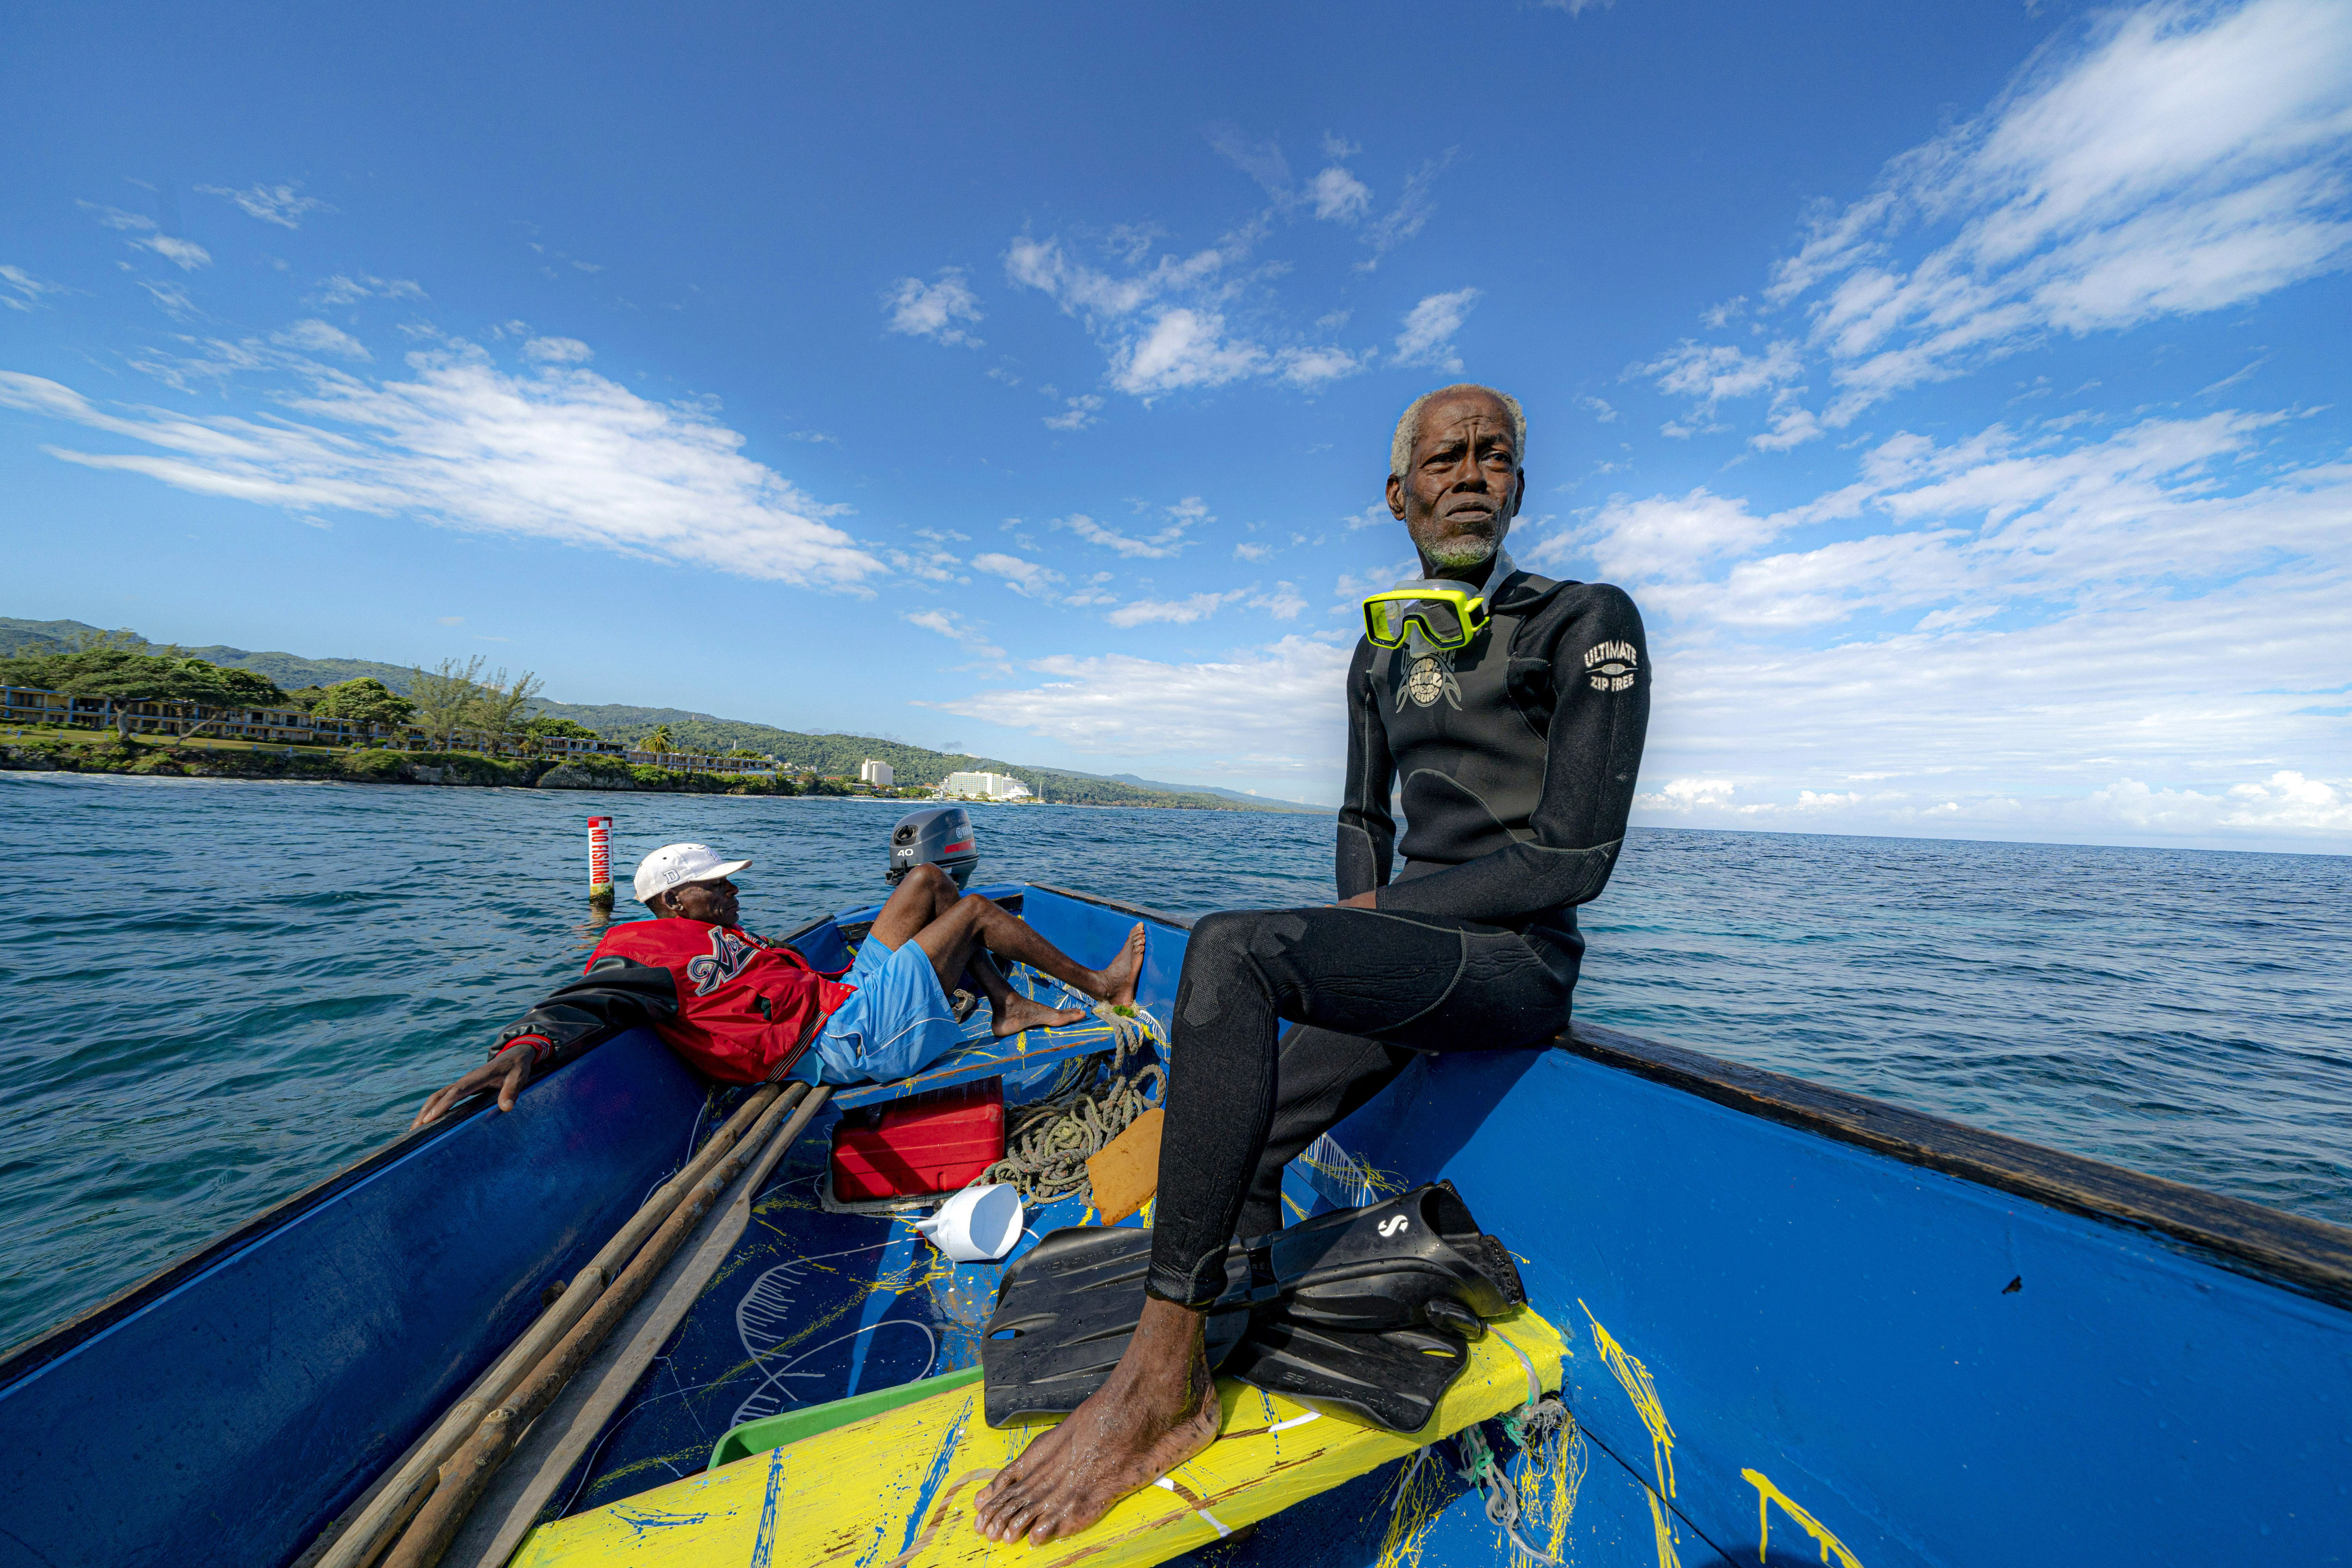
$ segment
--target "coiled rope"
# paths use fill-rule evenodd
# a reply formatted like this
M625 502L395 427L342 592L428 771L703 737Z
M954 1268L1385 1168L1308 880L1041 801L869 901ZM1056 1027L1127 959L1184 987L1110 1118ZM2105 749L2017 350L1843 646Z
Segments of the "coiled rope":
M1454 1442L1461 1462L1457 1474L1465 1483L1480 1488L1485 1495L1485 1512L1489 1521L1502 1529L1517 1549L1539 1564L1559 1568L1561 1559L1531 1543L1521 1531L1518 1493L1505 1466L1496 1458L1480 1425L1475 1423L1455 1435ZM1520 1450L1521 1458L1539 1459L1546 1438L1567 1424L1570 1413L1558 1396L1543 1392L1531 1360L1500 1331L1488 1331L1517 1357L1528 1380L1528 1401L1502 1417L1506 1433Z
M1131 1074L1124 1070L1127 1056L1163 1038L1156 1020L1139 1008L1124 1014L1106 1005L1095 1005L1092 1013L1112 1028L1113 1050L1090 1054L1066 1068L1047 1098L1009 1110L1005 1156L975 1178L972 1184L1011 1184L1029 1205L1044 1205L1089 1187L1087 1162L1110 1143L1154 1102L1148 1090L1155 1085L1164 1099L1167 1069L1159 1062L1141 1065ZM1112 1077L1098 1088L1091 1086L1106 1065Z

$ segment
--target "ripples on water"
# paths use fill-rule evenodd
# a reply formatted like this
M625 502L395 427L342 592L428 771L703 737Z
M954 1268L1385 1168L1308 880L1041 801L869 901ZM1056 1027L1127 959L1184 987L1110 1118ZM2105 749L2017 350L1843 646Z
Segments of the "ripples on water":
M743 879L745 923L778 934L821 912L880 897L891 806L841 801L0 775L0 817L21 892L0 914L0 1091L9 1110L0 1158L0 1345L39 1331L395 1135L425 1093L478 1058L492 1034L582 962L598 934L585 910L584 816L614 816L616 870L664 841L701 838L758 861ZM2343 913L2352 894L2352 858L1636 830L1612 888L1584 915L1591 941L1579 1015L2336 1222L2352 1222L2352 997ZM1325 817L1046 807L979 812L983 880L1049 880L1180 913L1329 898L1331 823Z

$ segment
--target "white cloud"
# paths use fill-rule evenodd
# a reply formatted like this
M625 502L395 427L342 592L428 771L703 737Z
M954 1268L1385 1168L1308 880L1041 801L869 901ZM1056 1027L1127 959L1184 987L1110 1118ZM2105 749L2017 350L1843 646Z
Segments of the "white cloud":
M1145 332L1127 342L1112 361L1113 383L1122 391L1145 399L1183 388L1219 386L1235 379L1265 373L1268 363L1265 351L1244 340L1224 338L1224 319L1214 311L1200 311L1180 307L1161 310Z
M1043 421L1047 427L1066 432L1084 429L1097 422L1097 416L1106 404L1101 397L1088 395L1066 398L1066 408L1063 414L1045 416Z
M194 187L199 193L214 195L230 201L252 217L292 230L299 227L299 219L310 212L336 210L322 200L301 195L299 182L270 186L257 184L241 190L215 185L199 185Z
M972 557L971 564L974 570L1001 578L1008 587L1027 595L1035 596L1064 579L1061 573L1022 558L1000 552L986 552Z
M1328 133L1322 142L1325 156L1334 161L1300 188L1293 186L1289 165L1275 141L1252 142L1235 126L1220 126L1211 139L1213 149L1256 182L1283 211L1307 206L1317 220L1354 223L1369 209L1372 192L1344 165L1344 161L1361 150Z
M184 489L309 512L327 509L414 514L451 528L537 538L751 577L812 585L853 586L883 569L852 537L824 519L842 509L819 505L770 468L741 455L742 437L698 405L655 403L587 370L550 366L525 376L508 374L474 345L457 342L407 356L410 379L374 382L298 362L299 384L276 398L292 417L192 416L159 408L99 405L57 382L0 372L0 404L96 429L152 450L97 453L47 447L54 457L90 468L142 474Z
M1360 356L1334 347L1286 349L1274 358L1279 380L1305 389L1367 369L1374 356L1369 353Z
M1517 553L1538 570L1591 567L1632 589L1649 620L1655 693L1644 818L1706 826L2043 838L2352 847L2352 735L2342 723L2352 571L2342 520L2352 513L2352 461L2284 462L2270 450L2279 416L2232 412L2153 420L2093 437L1998 426L1948 442L1900 433L1859 453L1856 481L1775 513L1701 488L1680 497L1613 498L1572 529L1537 533Z
M970 578L961 574L962 563L959 557L934 543L933 547L910 550L888 548L882 552L892 568L904 575L939 584L969 583ZM918 531L924 538L937 540L927 531Z
M1272 552L1270 547L1260 543L1249 542L1240 542L1234 547L1234 557L1238 560L1254 563L1261 562L1268 558Z
M1600 397L1587 395L1577 398L1577 405L1591 410L1599 423L1615 423L1620 417L1620 414L1612 405Z
M1297 593L1293 584L1285 581L1277 583L1273 593L1253 596L1249 602L1253 606L1265 609L1276 619L1285 621L1296 620L1308 606L1307 600Z
M1005 650L990 641L978 626L956 612L935 607L919 611L902 612L900 617L903 621L949 638L960 644L966 651L997 669L1010 669L1003 662L1007 657Z
M1749 437L1749 445L1758 449L1784 451L1822 437L1827 433L1813 412L1795 402L1795 398L1807 389L1801 387L1785 388L1775 395L1769 417L1771 422L1768 430Z
M1186 258L1164 256L1149 270L1121 279L1070 259L1058 237L1039 241L1023 236L1011 242L1006 257L1007 276L1014 284L1044 291L1067 313L1085 319L1090 329L1118 321L1171 293L1187 291L1216 280L1239 256L1219 247L1206 248Z
M133 247L146 249L188 271L211 264L212 258L205 247L193 242L168 235L155 234L131 242Z
M1027 667L1048 679L1028 689L991 691L930 706L1015 728L1086 753L1128 757L1182 753L1202 759L1205 768L1244 761L1262 773L1329 776L1343 761L1345 742L1342 683L1350 651L1293 635L1268 647L1240 652L1217 661L1175 664L1122 655L1051 658Z
M583 364L593 358L593 351L583 341L567 337L536 337L524 342L521 351L525 357L536 363L551 365Z
M1167 559L1175 556L1191 542L1182 536L1197 522L1214 520L1198 497L1189 497L1176 505L1163 509L1171 522L1149 535L1139 537L1125 534L1081 513L1053 521L1050 526L1073 531L1085 540L1130 558Z
M0 303L21 311L30 311L38 306L45 296L69 292L65 286L45 281L16 267L0 265Z
M1948 446L1901 433L1863 454L1860 480L1794 509L1759 517L1745 502L1698 489L1683 497L1612 498L1578 531L1548 533L1524 552L1530 566L1555 571L1589 557L1607 579L1639 586L1652 609L1736 626L1827 626L1869 611L1934 610L1935 629L2018 607L2060 605L2183 583L2200 584L2291 559L2334 560L2340 517L2352 509L2352 464L2322 463L2279 473L2235 496L2216 493L2216 482L2254 449L2273 417L2222 412L2193 419L2149 420L2094 442L1997 426ZM1757 552L1797 529L1874 514L1896 530L1767 556Z
M929 338L944 344L961 344L978 348L983 342L963 330L963 323L976 323L983 319L977 299L966 282L961 268L947 268L930 284L911 277L901 279L882 297L889 314L887 331Z
M78 200L77 205L95 215L95 221L107 227L125 231L152 231L158 226L153 219L108 205Z
M1265 376L1307 390L1366 368L1370 357L1331 346L1299 344L1272 347L1230 329L1223 308L1242 285L1234 269L1246 258L1246 236L1185 257L1162 256L1149 268L1120 278L1075 260L1059 238L1016 237L1005 256L1007 276L1015 285L1045 292L1066 313L1081 319L1106 352L1112 386L1146 403L1174 392L1214 387ZM1148 235L1122 252L1132 267L1149 253ZM1221 142L1220 149L1239 159L1256 155L1244 147L1238 154Z
M271 337L272 343L309 353L326 353L354 362L369 362L373 357L367 349L355 339L331 324L315 319L297 321Z
M1457 374L1464 368L1452 340L1461 329L1470 310L1480 297L1480 290L1473 287L1423 298L1403 319L1403 328L1395 342L1394 363L1421 364Z
M2233 8L2158 4L2095 20L2084 48L2036 58L1983 115L1890 162L1870 195L1816 221L1803 247L1776 267L1767 298L1777 304L1805 300L1812 346L1829 357L1839 393L1823 417L1837 426L1902 388L1958 374L2062 331L2078 335L2231 307L2352 262L2352 223L2345 219L2343 158L2352 141L2352 11L2336 0L2253 0ZM1948 237L1908 264L1896 252L1909 233Z
M422 300L427 296L415 281L408 279L386 279L366 275L357 277L337 274L322 282L315 302L330 307L346 305L369 298ZM520 323L511 323L514 328L520 329Z
M1322 169L1308 184L1306 194L1318 219L1350 223L1364 216L1371 201L1371 190L1345 167L1336 164Z
M1702 344L1687 339L1653 363L1633 367L1626 374L1650 377L1663 393L1695 399L1704 410L1712 410L1721 400L1752 395L1796 379L1803 370L1794 342L1774 342L1762 354L1750 354L1735 346Z
M1373 271L1385 256L1418 234L1435 209L1430 194L1447 160L1427 162L1406 177L1397 204L1389 213L1365 226L1359 237L1374 254L1357 265L1359 271Z
M1105 618L1111 626L1126 628L1146 624L1190 624L1208 617L1225 605L1238 602L1249 595L1249 590L1236 590L1222 593L1198 593L1175 600L1134 600L1109 612Z

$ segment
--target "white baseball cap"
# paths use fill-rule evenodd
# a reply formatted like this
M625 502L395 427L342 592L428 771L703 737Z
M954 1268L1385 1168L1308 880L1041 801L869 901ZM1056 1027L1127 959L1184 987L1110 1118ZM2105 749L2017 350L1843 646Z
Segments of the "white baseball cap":
M656 896L685 884L717 880L731 877L753 863L748 858L729 860L709 847L698 843L677 843L662 847L646 856L636 869L634 880L635 896L639 902L649 904Z

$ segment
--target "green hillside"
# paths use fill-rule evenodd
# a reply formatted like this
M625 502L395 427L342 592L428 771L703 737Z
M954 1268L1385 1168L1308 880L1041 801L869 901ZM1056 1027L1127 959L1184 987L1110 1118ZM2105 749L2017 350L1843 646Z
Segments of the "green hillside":
M951 771L982 771L1013 774L1060 804L1286 812L1319 810L1202 786L1151 784L966 754L950 754L878 738L834 733L807 733L673 708L571 703L542 700L534 706L549 716L572 720L611 740L635 744L667 725L673 744L683 751L717 754L740 748L774 756L782 763L832 776L855 776L864 759L890 763L900 786L936 785ZM180 654L262 674L288 691L371 676L404 695L414 674L407 667L354 658L310 658L285 652L248 650L217 645L180 648ZM73 620L35 621L0 616L0 655L26 648L39 652L63 651L100 628Z

